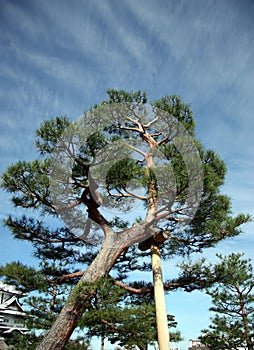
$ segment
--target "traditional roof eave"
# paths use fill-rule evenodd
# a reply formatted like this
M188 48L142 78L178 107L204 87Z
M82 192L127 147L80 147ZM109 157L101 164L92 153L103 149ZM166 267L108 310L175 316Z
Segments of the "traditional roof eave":
M22 316L26 316L26 313L22 311L13 310L1 309L0 310L0 315L3 314L18 315Z
M17 291L14 286L8 285L6 284L1 281L0 282L0 292L8 293L14 295L22 297L27 296L27 294L20 291Z
M15 303L19 309L23 312L24 312L24 311L21 305L18 300L17 300L15 296L12 297L4 302L5 303L0 304L0 310L10 307L10 305L14 304Z
M23 332L28 330L28 328L24 327L19 327L13 326L12 328L6 327L8 329L4 331L3 334L7 334L12 332L13 331L19 331L20 333L24 333Z

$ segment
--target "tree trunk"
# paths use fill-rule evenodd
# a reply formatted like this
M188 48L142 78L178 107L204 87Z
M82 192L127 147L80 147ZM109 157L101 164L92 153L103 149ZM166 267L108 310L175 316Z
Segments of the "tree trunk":
M248 350L254 350L252 338L248 322L248 320L244 305L241 305L242 313L242 317L244 325L245 335L245 336L247 347Z
M152 265L154 285L154 294L156 310L157 328L158 338L159 350L170 350L169 343L169 339L168 322L165 301L164 288L163 283L161 263L160 254L160 250L157 244L153 243L151 246Z
M237 291L238 295L240 301L241 315L243 322L244 328L244 332L247 348L249 350L254 350L253 345L252 336L250 331L248 319L246 311L244 302L242 300L242 293L239 288L238 283L235 287Z
M41 342L36 348L36 350L63 350L67 342L77 325L78 321L88 306L90 300L94 293L93 287L89 284L97 281L107 275L121 251L121 247L116 245L117 241L113 239L115 234L111 234L105 241L100 251L95 259L85 272L78 284L73 289L68 300L54 323Z
M90 284L99 280L108 274L116 260L124 249L131 245L146 239L147 235L145 225L138 225L117 233L108 228L107 231L107 235L100 251L94 260L85 272L77 285L73 289L65 305L54 323L41 342L36 348L36 350L63 350L67 342L77 325L78 321L88 307L91 299L95 292Z

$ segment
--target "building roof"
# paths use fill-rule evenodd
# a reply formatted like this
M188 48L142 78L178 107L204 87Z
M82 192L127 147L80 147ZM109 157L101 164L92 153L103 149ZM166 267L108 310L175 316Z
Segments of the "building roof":
M25 294L17 291L15 287L7 285L0 281L0 297L1 295L0 302L0 332L1 334L5 333L9 333L15 330L22 332L27 330L27 329L24 323L27 315L19 302L18 298L25 296Z
M17 299L17 297L15 296L13 296L1 304L0 305L0 315L2 314L9 315L24 316L26 315L24 310Z
M15 296L13 296L4 302L0 304L0 313L4 312L8 310L9 313L11 313L15 312L15 314L20 313L25 313L24 310L17 299L17 297Z
M14 295L21 297L23 297L27 295L27 294L17 290L16 287L17 286L5 284L4 282L0 281L0 292L8 293Z

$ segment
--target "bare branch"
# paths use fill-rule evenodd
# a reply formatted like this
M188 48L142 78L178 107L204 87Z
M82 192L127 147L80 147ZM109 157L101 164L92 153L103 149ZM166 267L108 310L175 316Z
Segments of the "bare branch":
M128 116L125 117L125 118L130 121L134 124L137 124L135 125L140 126L140 122L139 121L132 118ZM132 113L135 115L136 115L136 113Z
M47 282L52 283L62 284L65 280L74 278L78 277L82 277L85 272L85 270L83 271L79 271L72 273L64 275L59 278L48 280L47 281Z
M144 156L145 158L147 155L148 154L135 147L129 144L127 146L132 149L136 152ZM124 144L125 146L127 145L125 144Z
M140 196L133 193L127 190L126 186L123 186L124 191L130 196L141 200L146 200L148 199L147 196Z
M158 146L165 144L170 141L168 137L167 137L162 140L158 142Z
M148 123L144 125L144 128L148 128L154 123L158 120L158 116L152 120Z
M128 130L135 131L139 132L140 130L138 128L132 127L124 127L120 125L119 128L122 130Z

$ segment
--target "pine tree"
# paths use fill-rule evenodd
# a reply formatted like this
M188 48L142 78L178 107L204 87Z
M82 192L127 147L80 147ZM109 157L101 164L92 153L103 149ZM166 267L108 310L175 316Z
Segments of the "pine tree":
M64 117L58 117L53 120L44 122L37 131L36 145L41 154L40 158L31 162L21 161L8 168L2 177L2 188L11 193L14 206L23 209L26 213L22 218L10 216L5 222L16 238L30 241L38 258L42 261L57 261L58 267L49 272L52 285L66 283L72 278L79 281L50 330L36 349L62 350L95 294L94 284L109 273L112 268L122 259L123 264L130 265L145 254L140 251L137 256L127 256L135 245L145 240L150 239L160 245L161 256L165 259L176 254L188 254L213 246L221 240L237 235L240 231L239 226L249 220L248 216L240 215L232 218L230 199L220 193L220 186L224 184L226 166L216 153L210 150L206 151L195 137L193 116L189 106L184 104L178 96L166 97L154 102L147 110L146 106L147 98L145 93L108 90L108 99L84 114L84 118L74 124ZM143 215L128 216L128 220L117 217L107 218L102 208L117 208L123 211L135 207L137 202L143 203ZM60 224L58 217L63 219L67 227ZM64 266L59 265L59 261L64 261ZM151 120L151 109L155 115ZM71 162L70 173L67 168ZM96 250L100 243L102 248ZM99 191L103 185L103 192ZM203 179L203 187L200 191Z
M220 282L209 288L208 293L212 298L212 306L210 310L216 313L212 319L212 323L209 329L203 331L204 335L202 336L203 342L212 348L221 349L236 349L240 347L245 347L249 350L254 350L254 326L253 322L254 310L254 278L251 260L243 258L243 254L237 254L233 253L228 256L224 257L220 255L219 257L221 261L213 267L214 273L220 276Z

